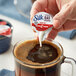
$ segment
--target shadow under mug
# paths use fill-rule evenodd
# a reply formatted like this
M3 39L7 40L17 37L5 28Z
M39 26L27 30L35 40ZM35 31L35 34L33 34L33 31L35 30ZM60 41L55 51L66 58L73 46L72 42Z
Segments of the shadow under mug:
M21 44L22 43L24 42L20 42L15 45L13 52L14 57L15 61L15 76L60 76L61 70L61 64L64 63L68 63L72 65L72 75L70 76L76 76L75 71L76 73L76 61L74 59L67 57L66 58L63 54L63 49L61 45L59 45L61 44L53 40L51 40L51 44L52 43L56 45L60 48L61 54L59 58L49 63L43 64L34 65L36 64L31 65L33 64L29 63L25 62L27 63L25 63L16 58L15 53L14 55L15 48Z

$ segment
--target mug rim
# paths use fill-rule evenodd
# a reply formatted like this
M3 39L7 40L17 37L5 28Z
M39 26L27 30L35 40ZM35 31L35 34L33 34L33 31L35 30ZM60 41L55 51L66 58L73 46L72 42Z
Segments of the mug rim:
M28 41L28 40L23 40L23 41L20 41L18 42L14 45L14 48L13 48L13 55L15 60L20 64L26 67L29 67L29 68L46 68L50 66L50 67L55 65L60 62L62 59L64 59L64 55L63 55L63 48L60 43L54 40L51 39L51 41L58 43L61 48L61 50L62 50L61 55L52 61L47 63L42 63L37 65L37 64L36 65L34 64L35 65L26 62L26 63L20 60L18 58L16 58L15 54L14 54L14 50L17 47L17 44L19 45L25 41ZM31 40L35 40L35 39L31 39ZM47 40L48 42L49 40ZM44 67L42 67L43 65ZM37 40L37 39L36 40ZM20 43L20 44L19 43Z

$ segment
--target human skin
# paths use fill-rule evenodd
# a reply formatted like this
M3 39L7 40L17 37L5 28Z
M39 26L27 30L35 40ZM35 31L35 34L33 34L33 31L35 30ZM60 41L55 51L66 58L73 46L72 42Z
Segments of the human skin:
M53 15L53 24L54 28L52 29L48 35L47 39L51 38L52 39L53 39L57 36L58 32L62 31L73 30L71 29L76 29L76 0L36 0L33 5L30 13L31 17L31 23L32 21L32 20L35 14L39 12L46 12Z

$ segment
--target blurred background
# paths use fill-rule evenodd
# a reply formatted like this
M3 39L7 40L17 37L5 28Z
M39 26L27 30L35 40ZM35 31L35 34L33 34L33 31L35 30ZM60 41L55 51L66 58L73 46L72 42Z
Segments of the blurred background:
M5 16L10 17L14 19L18 20L27 24L30 25L30 12L32 5L35 0L0 0L0 14L4 15ZM61 32L57 35L59 35L66 38L71 39L73 39L76 35L76 30L70 30L72 31Z

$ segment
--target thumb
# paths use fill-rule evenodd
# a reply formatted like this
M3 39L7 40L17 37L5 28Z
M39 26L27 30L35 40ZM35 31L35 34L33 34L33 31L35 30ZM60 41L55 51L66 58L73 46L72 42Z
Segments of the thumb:
M69 17L70 13L71 15L72 10L71 7L72 9L71 4L65 4L61 9L59 13L56 14L53 18L53 22L54 28L58 29L59 28L64 24Z

